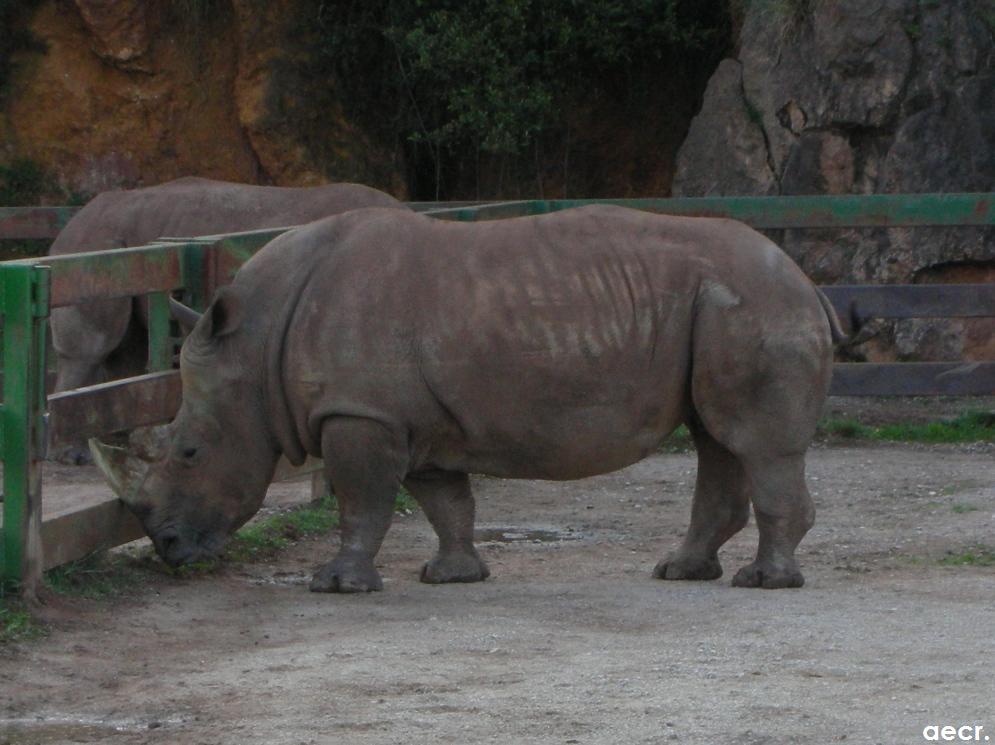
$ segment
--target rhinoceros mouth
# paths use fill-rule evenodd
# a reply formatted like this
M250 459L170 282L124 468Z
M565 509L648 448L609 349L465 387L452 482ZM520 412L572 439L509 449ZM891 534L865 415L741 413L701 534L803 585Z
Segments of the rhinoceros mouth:
M92 438L89 443L94 462L102 472L113 491L140 521L144 530L151 540L157 554L169 565L173 567L214 560L221 554L227 536L223 531L211 529L203 530L182 521L176 522L175 516L155 518L151 504L144 500L144 488L153 466L155 456L140 448L125 448L107 444ZM180 498L179 503L194 501Z
M198 538L191 538L184 536L184 532L173 527L169 527L150 534L156 552L169 567L177 568L186 565L212 561L220 557L223 541L210 536Z

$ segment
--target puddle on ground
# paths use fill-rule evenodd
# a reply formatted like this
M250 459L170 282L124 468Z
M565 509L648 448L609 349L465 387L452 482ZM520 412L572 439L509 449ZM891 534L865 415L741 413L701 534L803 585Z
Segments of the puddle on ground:
M494 526L483 526L475 529L474 535L476 543L499 543L503 544L514 543L549 544L581 539L585 537L583 533L570 528L565 529L528 527Z

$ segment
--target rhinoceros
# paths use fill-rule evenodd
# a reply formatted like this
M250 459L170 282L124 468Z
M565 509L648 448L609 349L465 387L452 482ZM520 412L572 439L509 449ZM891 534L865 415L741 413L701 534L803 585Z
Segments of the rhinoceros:
M804 461L831 378L833 343L844 337L827 299L775 244L743 224L728 220L666 217L614 206L589 206L541 216L468 224L442 222L410 212L366 208L316 222L279 236L243 266L231 286L221 289L181 349L182 405L156 458L96 446L112 484L142 522L160 556L172 566L216 556L227 536L258 511L281 453L297 465L308 455L321 457L340 507L341 547L333 560L317 569L310 586L313 591L356 592L383 588L374 560L390 524L395 495L402 484L417 500L438 536L438 552L420 569L422 582L479 582L490 575L473 542L475 505L468 473L520 479L575 479L620 469L647 456L683 421L692 433L699 460L690 527L682 544L654 567L658 579L715 579L722 574L717 549L747 523L751 502L760 532L756 559L733 576L737 587L800 587L804 581L793 552L815 519L804 477Z
M346 183L306 188L265 187L196 178L183 178L160 185L128 191L114 191L100 194L83 208L58 235L49 253L55 255L145 245L162 236L195 236L301 224L360 207L404 207L387 194L365 186ZM120 377L143 373L147 352L145 303L138 298L123 298L52 310L51 319L52 338L57 357L56 393ZM77 444L54 456L61 460L84 461L86 449Z

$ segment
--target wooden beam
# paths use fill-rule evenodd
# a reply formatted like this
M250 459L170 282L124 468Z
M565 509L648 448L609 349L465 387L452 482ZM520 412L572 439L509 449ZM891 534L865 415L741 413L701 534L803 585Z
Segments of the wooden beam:
M231 283L237 271L265 245L289 229L289 227L262 231L254 231L221 237L212 249L214 258L213 281L208 289L208 301L212 297L217 288Z
M995 317L995 284L931 284L927 285L827 285L820 288L830 300L840 317L845 319L851 316L851 304L862 321L875 318L956 317Z
M169 244L154 244L149 246L43 257L4 262L9 265L49 266L51 275L50 308L79 304L90 301L132 296L161 291L168 291L182 286L180 263L181 247Z
M139 522L123 503L115 496L108 494L106 498L81 509L69 510L46 518L41 529L45 570L85 557L96 551L115 547L143 537L145 533Z
M55 394L48 397L49 422L49 447L54 449L82 438L172 421L183 399L179 371L169 370Z
M41 536L43 563L45 570L82 558L96 551L112 548L144 537L145 533L140 523L130 510L113 494L109 493L100 499L81 508L73 507L51 515L46 515L41 527ZM284 458L280 461L274 481L290 480L321 471L322 461L310 458L301 467L292 467Z
M834 366L830 395L845 396L932 395L995 395L995 362L980 362L874 363L838 363Z

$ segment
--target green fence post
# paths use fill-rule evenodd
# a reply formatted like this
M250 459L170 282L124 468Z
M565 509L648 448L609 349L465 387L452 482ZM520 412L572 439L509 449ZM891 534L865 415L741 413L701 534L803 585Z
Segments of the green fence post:
M0 278L3 294L4 333L3 338L4 363L3 450L4 471L3 476L4 498L3 508L2 575L4 581L17 584L25 594L32 595L41 579L43 564L41 540L42 507L41 500L41 465L45 444L45 346L49 275L47 267L21 265L4 267Z
M181 272L184 294L184 302L199 311L203 311L208 301L206 285L210 280L207 269L207 250L204 242L191 241L184 245L181 255Z
M171 369L173 353L170 323L169 292L157 292L148 295L148 360L147 367L148 373Z

